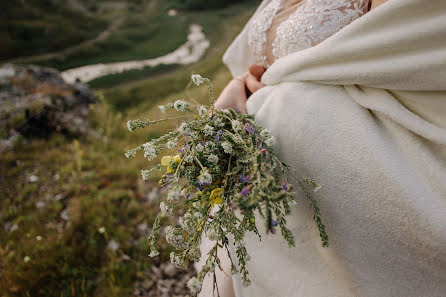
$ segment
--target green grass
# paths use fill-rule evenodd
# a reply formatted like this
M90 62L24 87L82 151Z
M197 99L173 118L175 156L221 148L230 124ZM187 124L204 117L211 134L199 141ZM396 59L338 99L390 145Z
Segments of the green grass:
M162 73L161 69L144 70L140 73L128 73L94 82L98 85L109 86L122 80L138 79L138 81L104 90L105 100L92 107L91 126L101 134L101 138L85 137L78 140L78 144L72 139L55 134L47 140L33 140L20 144L14 150L0 154L0 229L0 270L0 296L130 296L133 290L132 283L139 278L144 278L154 261L147 257L146 234L139 234L137 226L142 223L151 224L157 209L156 203L147 202L146 195L156 185L156 181L142 182L138 172L151 166L141 155L129 161L124 156L125 151L179 124L167 123L129 134L125 124L127 120L144 117L157 118L160 114L155 106L181 97L201 102L209 102L206 87L188 86L191 73L199 73L212 79L217 95L230 78L230 74L221 62L223 52L253 11L256 4L252 2L235 6L219 11L208 11L204 14L190 13L189 18L204 24L213 47L200 62L195 64ZM106 250L106 245L112 239L121 245L117 251ZM14 232L4 230L5 224L19 226ZM28 182L31 175L39 176L39 180L34 183ZM167 248L163 243L162 262L166 259ZM60 214L68 214L70 218L68 224ZM103 234L98 231L102 226L107 231ZM131 258L128 262L122 258L124 254ZM23 261L26 256L31 257L29 262ZM146 74L150 78L141 80ZM36 236L41 236L42 240L38 241Z

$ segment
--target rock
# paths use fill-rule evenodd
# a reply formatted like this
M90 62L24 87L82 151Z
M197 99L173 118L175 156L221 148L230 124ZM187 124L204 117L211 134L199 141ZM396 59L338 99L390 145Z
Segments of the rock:
M72 85L65 82L58 71L54 69L34 66L4 64L0 66L0 134L4 136L0 143L0 152L11 148L18 139L17 134L26 138L33 137L45 137L54 132L75 136L79 136L89 133L88 116L90 112L89 105L97 102L97 99L87 86L80 83L76 83Z

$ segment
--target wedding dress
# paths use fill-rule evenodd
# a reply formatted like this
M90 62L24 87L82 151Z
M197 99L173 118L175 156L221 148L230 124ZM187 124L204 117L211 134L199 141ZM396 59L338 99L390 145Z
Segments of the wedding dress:
M283 161L300 172L318 181L323 187L316 195L329 238L330 248L323 248L307 199L297 190L297 204L287 222L296 239L296 247L289 248L279 234L265 234L263 226L258 226L262 236L261 242L254 233L246 238L246 248L251 257L248 267L252 284L243 288L238 275L233 276L236 297L446 297L446 29L446 0L391 0L364 15L364 1L312 0L302 1L292 9L288 1L265 0L225 53L223 60L235 77L244 73L250 64L261 63L268 67L262 78L266 86L252 95L247 102L247 110L277 138L276 151ZM275 18L288 9L288 15L275 24Z

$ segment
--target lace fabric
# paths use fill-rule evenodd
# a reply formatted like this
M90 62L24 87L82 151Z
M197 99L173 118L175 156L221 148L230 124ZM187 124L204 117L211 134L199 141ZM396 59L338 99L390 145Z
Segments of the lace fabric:
M311 0L293 1L292 5L288 0L272 0L256 17L250 25L248 33L248 45L256 60L267 68L274 60L292 53L301 50L314 46L323 41L347 25L367 12L368 8L368 0Z

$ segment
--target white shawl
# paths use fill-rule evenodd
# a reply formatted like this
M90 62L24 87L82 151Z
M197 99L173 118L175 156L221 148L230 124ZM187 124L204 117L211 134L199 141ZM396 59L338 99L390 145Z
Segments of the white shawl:
M246 245L252 259L248 267L251 275L252 286L243 289L236 275L233 279L237 297L343 297L356 296L379 297L411 297L446 296L446 0L389 0L388 2L355 21L328 39L316 46L279 59L267 70L262 79L267 86L254 94L247 103L249 113L255 114L257 120L272 131L278 141L276 149L281 159L302 173L315 179L323 186L316 195L329 237L330 245L328 249L321 247L319 235L306 199L299 192L298 201L288 221L297 241L296 248L288 248L280 235L264 235L261 243L254 235L246 240ZM246 26L227 51L223 59L234 76L246 71L249 64L254 63L247 46Z

